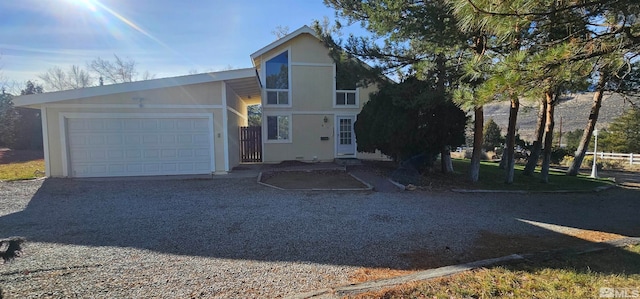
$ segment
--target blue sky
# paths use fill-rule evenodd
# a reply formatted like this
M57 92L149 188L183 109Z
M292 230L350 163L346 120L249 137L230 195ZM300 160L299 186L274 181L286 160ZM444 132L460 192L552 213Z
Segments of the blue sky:
M326 16L334 20L334 11L323 4L321 0L285 0L263 1L238 0L226 1L217 0L201 1L182 0L18 0L20 1L0 1L0 75L4 81L22 82L34 78L56 65L64 69L73 64L85 67L87 62L98 57L111 60L115 53L122 58L130 58L138 62L140 72L147 70L158 78L188 74L192 69L201 72L222 70L231 67L236 68L251 67L250 54L277 39L272 33L278 26L287 26L292 31L315 20L321 20ZM359 31L359 25L352 25L353 30Z

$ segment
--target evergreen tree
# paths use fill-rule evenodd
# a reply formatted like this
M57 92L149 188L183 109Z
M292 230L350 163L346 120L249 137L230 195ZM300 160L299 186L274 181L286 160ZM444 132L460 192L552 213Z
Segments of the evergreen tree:
M19 115L14 106L13 107L12 96L4 92L4 89L0 95L0 146L5 147L9 147L13 145L15 141L16 135L16 124L19 119Z
M40 110L31 108L17 107L16 110L20 117L16 124L15 130L17 135L11 147L14 149L32 149L37 150L43 148L42 129ZM43 87L31 81L27 81L25 85L25 89L21 90L21 95L25 95L43 93Z
M599 134L598 149L606 150L621 153L640 153L640 108L631 108L622 115L614 120L606 130L607 134ZM606 147L602 146L606 144Z
M444 147L455 147L464 143L464 134L467 118L464 112L450 101L443 98L433 97L434 93L429 84L411 76L399 84L389 83L381 87L379 91L372 96L370 101L366 103L355 124L355 131L359 151L370 152L377 150L400 161L406 160L417 155L425 155L428 161L433 161Z
M500 128L497 124L493 119L489 119L489 121L485 125L484 130L484 137L483 148L487 151L493 151L497 147L501 147L504 142L504 138L502 137L502 133Z

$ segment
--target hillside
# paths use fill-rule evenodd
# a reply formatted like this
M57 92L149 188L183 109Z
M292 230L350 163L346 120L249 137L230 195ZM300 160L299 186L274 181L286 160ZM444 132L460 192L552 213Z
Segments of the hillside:
M593 99L593 92L567 95L556 108L555 127L555 135L559 132L561 118L562 120L562 132L572 131L576 129L583 129L586 125L591 108ZM622 114L625 110L630 108L631 104L618 94L607 93L604 97L597 124L597 129L606 128L611 121ZM522 139L530 141L534 140L538 109L537 103L529 101L522 101L518 117L518 131ZM509 102L487 104L484 108L485 122L492 118L499 125L502 130L503 135L506 134L508 122L509 110Z

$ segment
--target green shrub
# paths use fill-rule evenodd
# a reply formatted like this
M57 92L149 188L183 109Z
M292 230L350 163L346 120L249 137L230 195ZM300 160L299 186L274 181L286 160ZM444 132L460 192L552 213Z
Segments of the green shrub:
M551 157L551 163L554 164L560 164L561 162L564 158L565 157L569 155L569 152L564 148L558 147L554 147L552 148Z

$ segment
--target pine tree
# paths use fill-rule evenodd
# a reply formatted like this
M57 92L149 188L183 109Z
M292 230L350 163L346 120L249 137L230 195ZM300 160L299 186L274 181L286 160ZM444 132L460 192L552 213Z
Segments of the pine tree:
M495 121L491 118L485 125L484 130L484 137L483 148L487 151L491 151L495 149L493 148L499 147L503 144L504 140L502 133L500 128Z

